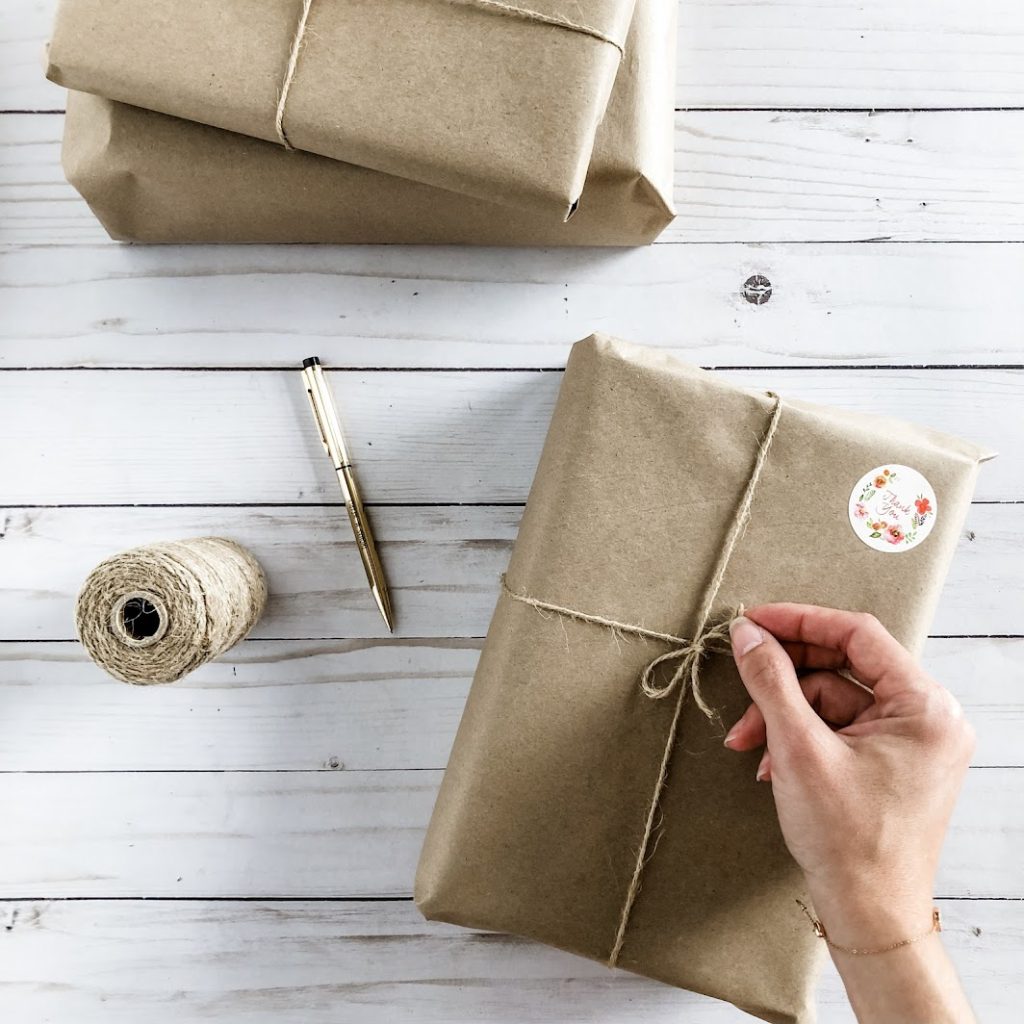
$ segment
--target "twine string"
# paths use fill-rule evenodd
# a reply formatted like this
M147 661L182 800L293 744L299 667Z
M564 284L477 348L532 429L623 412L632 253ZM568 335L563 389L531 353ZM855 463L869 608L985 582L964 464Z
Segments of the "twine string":
M566 17L544 13L516 4L508 3L503 0L448 0L449 3L488 9L504 15L561 28L589 36L612 46L622 55L623 51L622 43L613 37L597 28L586 23L574 21Z
M742 605L720 623L694 638L685 638L541 600L513 589L504 573L501 578L502 591L514 600L540 610L554 613L563 617L604 627L614 632L672 644L674 649L657 657L647 664L640 678L641 686L645 694L652 699L661 699L670 694L684 679L693 694L696 702L708 718L714 717L714 711L706 703L700 694L699 681L692 679L692 671L708 653L728 653L731 649L729 638L729 621L744 610ZM668 683L660 686L654 682L658 666L674 660L680 661L680 667Z
M502 0L445 0L450 4L474 7L507 16L560 28L591 37L613 46L623 56L623 44L607 33L593 26L564 17L548 14ZM284 124L287 104L297 71L300 55L306 36L313 0L303 0L302 10L292 41L279 95L275 118L275 129L279 142L285 150L293 151L295 147L290 143Z
M275 129L280 143L286 150L293 151L294 149L287 136L284 125L284 120L287 103L297 70L299 57L304 40L313 0L303 0L303 7L290 49L289 58L279 95L278 104L275 117Z
M76 632L92 660L116 679L141 685L173 682L227 651L249 633L259 619L267 600L266 578L258 562L247 550L229 540L212 536L146 545L117 554L99 564L88 576L75 604Z
M633 907L639 893L643 869L647 862L661 798L665 786L682 711L688 692L707 719L715 719L715 713L703 696L700 685L700 671L703 660L710 653L729 653L729 618L709 627L713 608L735 549L747 525L755 493L780 422L782 402L778 395L768 392L774 403L772 413L762 438L746 485L721 548L697 615L692 638L684 638L546 602L512 589L503 576L503 590L513 599L539 609L620 632L672 644L673 649L653 659L643 670L639 681L645 695L656 700L675 694L676 700L634 868L607 965L614 968L620 956ZM657 685L656 674L660 666L674 661L679 663L667 684Z

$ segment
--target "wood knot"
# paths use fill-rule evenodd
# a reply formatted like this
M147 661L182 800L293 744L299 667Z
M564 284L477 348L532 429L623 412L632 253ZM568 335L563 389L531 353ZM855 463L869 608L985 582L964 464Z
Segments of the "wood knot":
M759 274L751 275L744 283L742 293L745 299L752 304L759 305L766 303L772 296L772 284L768 278Z

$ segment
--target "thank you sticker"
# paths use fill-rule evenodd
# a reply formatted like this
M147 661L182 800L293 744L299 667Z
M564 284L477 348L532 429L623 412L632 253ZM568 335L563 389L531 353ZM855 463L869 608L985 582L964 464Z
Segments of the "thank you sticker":
M927 480L917 470L901 465L892 464L880 466L865 474L852 490L849 506L850 522L857 536L870 547L886 553L899 553L915 547L927 538L936 520L937 508L935 494Z

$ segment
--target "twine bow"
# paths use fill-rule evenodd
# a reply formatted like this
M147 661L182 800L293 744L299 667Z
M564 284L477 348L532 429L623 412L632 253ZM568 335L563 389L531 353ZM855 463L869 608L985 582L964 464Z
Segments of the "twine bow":
M556 15L542 12L502 0L444 0L449 4L475 7L503 15L572 31L612 45L622 56L624 47L620 41L597 27ZM284 125L285 114L290 91L296 75L300 53L306 36L313 0L304 0L300 16L292 42L279 96L275 119L275 130L280 144L287 150L292 151L295 147L290 143Z
M743 606L739 605L734 612L720 622L670 651L654 659L645 668L640 679L642 691L652 699L661 699L670 695L681 683L689 690L698 706L707 717L712 718L715 712L706 704L700 690L699 679L702 662L710 653L727 654L731 651L729 628L732 619L743 613ZM662 664L678 661L678 666L668 682L659 686L656 681L657 670Z
M730 653L729 626L732 618L744 611L741 605L733 614L710 626L712 611L734 550L747 525L755 492L778 428L782 407L780 396L768 392L775 402L744 491L721 549L699 610L693 637L684 638L547 602L511 588L503 575L502 582L503 592L515 600L535 608L623 633L672 644L674 648L650 661L639 678L641 689L648 698L656 700L675 694L676 700L657 779L645 822L643 835L615 937L607 962L611 968L617 964L623 946L630 917L639 890L643 869L649 857L648 851L655 828L660 800L665 785L683 707L688 692L707 719L715 719L715 713L702 695L700 684L701 665L710 653ZM656 680L657 671L663 664L679 662L667 683L659 685Z
M503 573L501 580L503 592L511 598L541 611L551 612L564 617L608 628L616 632L671 644L673 649L656 657L646 665L640 677L641 690L651 699L658 700L669 696L681 685L693 695L696 704L708 718L713 718L715 713L702 696L699 683L700 668L704 659L712 653L726 654L730 652L729 624L733 618L743 613L743 606L739 605L734 611L715 625L692 638L685 638L641 627L544 601L513 589ZM669 681L659 684L657 680L659 666L675 661L679 663Z

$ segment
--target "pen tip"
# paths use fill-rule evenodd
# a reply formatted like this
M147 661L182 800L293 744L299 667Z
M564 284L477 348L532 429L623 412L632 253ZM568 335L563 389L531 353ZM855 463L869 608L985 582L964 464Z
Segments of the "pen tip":
M321 365L319 357L315 356L304 359L302 365L304 369L312 366Z
M386 592L374 585L371 589L372 594L389 633L393 634L394 630L394 619L391 605L389 597Z

